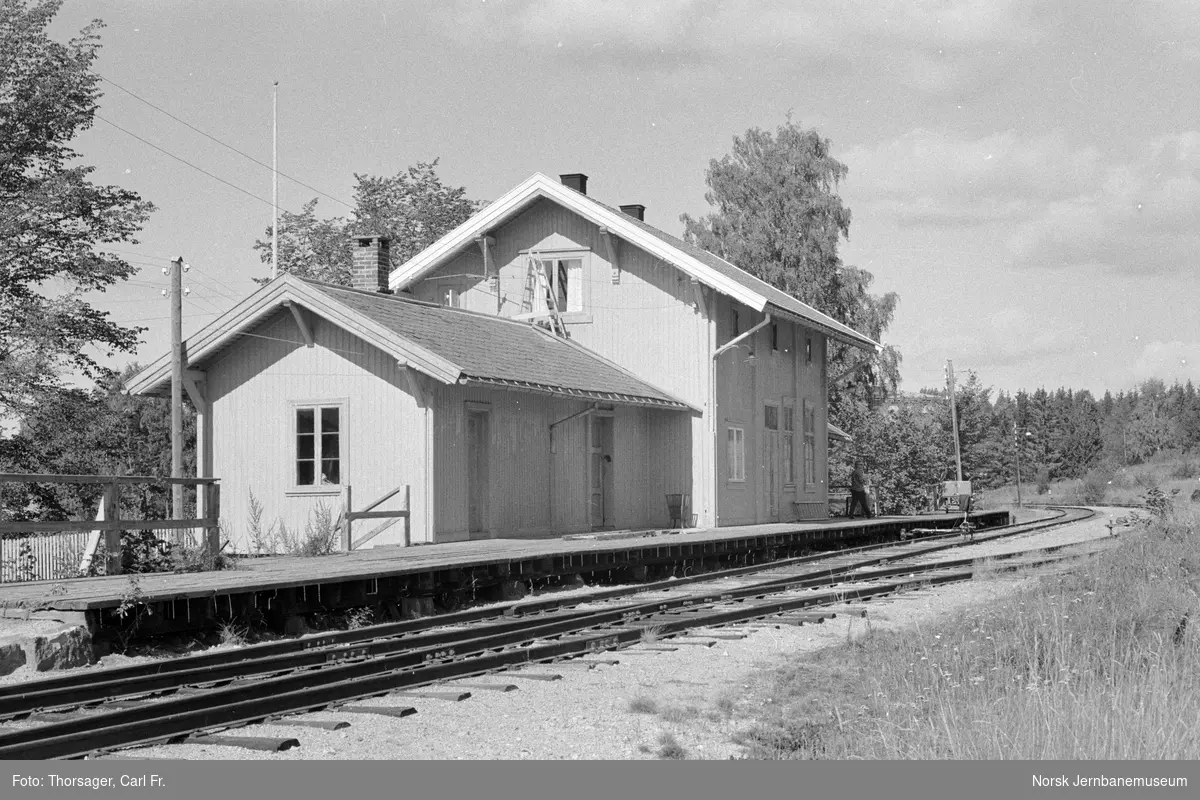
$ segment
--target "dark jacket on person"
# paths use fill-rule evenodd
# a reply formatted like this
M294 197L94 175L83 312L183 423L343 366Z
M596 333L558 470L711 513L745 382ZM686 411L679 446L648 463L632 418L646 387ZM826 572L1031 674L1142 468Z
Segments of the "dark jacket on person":
M867 481L866 477L861 469L855 468L852 473L850 479L851 491L865 491L867 485Z

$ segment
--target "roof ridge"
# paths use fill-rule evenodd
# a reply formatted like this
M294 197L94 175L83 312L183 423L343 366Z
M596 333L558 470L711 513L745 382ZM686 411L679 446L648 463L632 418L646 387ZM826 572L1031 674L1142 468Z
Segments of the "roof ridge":
M652 234L667 238L666 243L674 247L675 240L686 246L694 248L716 259L736 271L772 290L777 291L830 321L862 336L866 335L790 293L777 287L719 255L696 244L688 242L686 238L678 237L642 220L630 216L629 221L642 229L648 229ZM582 195L586 199L612 213L624 214L625 213L588 195ZM767 302L772 305L780 306L768 296Z

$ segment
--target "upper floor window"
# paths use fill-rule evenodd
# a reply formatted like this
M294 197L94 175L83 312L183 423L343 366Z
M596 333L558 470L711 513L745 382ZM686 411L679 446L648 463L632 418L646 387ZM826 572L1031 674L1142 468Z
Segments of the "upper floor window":
M561 313L583 311L583 257L569 257L559 258L541 258L541 263L546 279L548 294L537 298L535 313L548 313L550 296L554 299L557 310Z
M811 365L813 361L813 341L811 335L805 337L805 352L806 364Z
M779 349L779 332L777 323L771 323L771 348L773 352L777 352Z
M740 320L738 310L734 307L731 311L731 338L734 338L740 335Z

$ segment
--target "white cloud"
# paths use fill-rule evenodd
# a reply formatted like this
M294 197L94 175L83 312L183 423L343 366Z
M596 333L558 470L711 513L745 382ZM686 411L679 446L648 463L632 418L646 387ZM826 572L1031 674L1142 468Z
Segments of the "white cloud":
M1043 38L1032 22L1025 0L846 0L833 4L799 3L789 0L750 3L731 0L664 0L652 3L629 0L531 0L483 3L472 0L443 6L448 25L463 41L484 39L507 42L521 51L557 51L590 64L599 61L635 67L683 65L734 59L745 61L765 52L783 51L796 60L840 61L879 57L893 64L893 71L906 82L931 92L947 91L977 71L985 57L994 61L1002 50L1027 46Z
M1138 383L1150 378L1161 378L1168 386L1176 382L1185 383L1189 380L1200 384L1200 342L1166 341L1155 341L1146 345L1137 359L1131 366L1132 378Z
M855 190L866 206L857 210L902 227L934 229L974 227L1002 242L1011 266L1104 267L1135 273L1169 272L1193 265L1200 250L1200 133L1188 131L1151 140L1127 161L1104 155L1095 146L1074 146L1061 130L1030 137L1007 131L977 138L917 130L875 147L850 150L844 155Z
M936 221L941 215L947 223L1009 219L1030 213L1032 198L1070 197L1092 185L1101 177L1100 153L1094 148L1072 148L1062 130L1026 138L1010 130L975 139L919 129L873 148L858 148L848 151L841 159L850 166L851 180L870 187L873 205L878 199L901 220Z

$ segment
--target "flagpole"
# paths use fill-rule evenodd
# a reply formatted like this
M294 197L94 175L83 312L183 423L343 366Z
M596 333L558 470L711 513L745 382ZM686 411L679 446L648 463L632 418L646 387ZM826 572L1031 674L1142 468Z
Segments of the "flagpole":
M278 181L277 158L277 107L278 81L275 81L273 91L273 158L272 169L273 173L272 202L273 213L272 220L272 248L271 279L277 278L278 270Z

